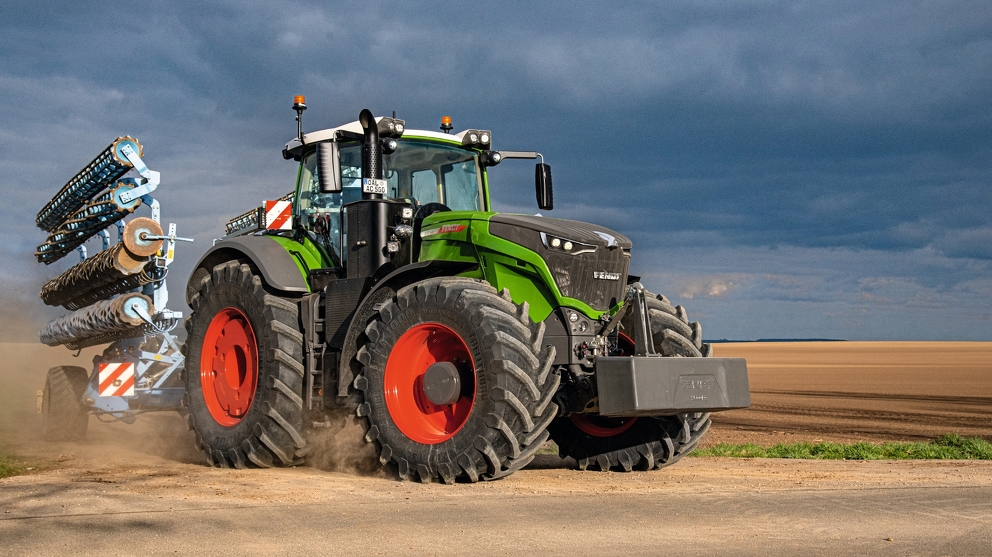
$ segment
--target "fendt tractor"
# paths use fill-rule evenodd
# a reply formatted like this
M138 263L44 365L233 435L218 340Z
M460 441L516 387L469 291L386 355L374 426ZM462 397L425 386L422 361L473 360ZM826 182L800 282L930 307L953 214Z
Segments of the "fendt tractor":
M295 98L297 136L283 148L283 158L299 163L295 190L231 220L225 232L196 264L185 293L192 313L185 321L188 337L178 359L184 359L182 411L209 463L220 467L289 466L303 463L312 451L311 430L357 420L381 461L404 480L478 481L501 478L525 466L549 439L582 469L650 470L673 464L693 449L710 425L710 412L750 406L747 372L743 359L713 358L698 323L690 322L683 308L649 292L628 272L632 243L626 236L602 226L536 215L492 212L487 169L507 159L540 159L535 172L536 203L542 212L553 209L551 170L538 152L494 150L491 131L470 129L455 134L449 117L442 118L441 132L406 129L404 121L363 110L355 123L303 134L304 97ZM174 243L175 234L145 236Z
M300 162L295 192L232 220L225 236L202 257L189 282L185 383L189 423L209 460L217 466L294 465L310 452L305 429L330 411L352 412L365 423L365 441L375 444L382 464L394 463L401 479L457 481L501 478L526 465L550 436L564 456L574 457L581 468L652 469L674 462L693 448L710 424L709 412L750 405L744 360L708 358L710 347L702 342L701 327L663 297L648 294L628 271L632 242L620 233L596 225L545 217L492 212L487 169L507 159L541 157L537 152L495 151L491 132L474 128L452 135L450 119L443 118L441 132L405 129L405 121L363 110L358 121L335 128L298 135L283 148L284 158ZM536 167L536 195L540 210L553 209L551 171L543 160ZM299 123L306 102L299 96L295 106Z

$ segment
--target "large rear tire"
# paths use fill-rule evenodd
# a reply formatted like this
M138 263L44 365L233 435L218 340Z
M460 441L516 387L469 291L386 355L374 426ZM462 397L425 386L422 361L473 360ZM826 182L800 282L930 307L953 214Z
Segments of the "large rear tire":
M43 438L48 441L78 441L85 437L88 425L88 411L81 401L88 382L88 373L84 368L73 366L56 366L48 371L42 402Z
M556 419L549 428L552 438L558 446L561 457L574 457L580 469L597 468L604 471L615 470L629 471L658 469L675 463L694 449L710 426L710 413L696 413L662 417L610 418L591 414L574 414ZM682 306L673 307L666 297L645 292L655 351L666 357L708 357L712 352L710 345L702 343L701 327L697 322L690 323ZM633 330L633 316L628 316L620 324L628 332ZM631 345L625 352L633 352Z
M544 324L530 321L528 305L516 306L505 290L500 294L485 282L457 277L428 279L398 290L395 297L383 302L362 336L356 358L361 370L354 383L362 398L356 414L366 422L366 442L375 442L381 464L394 464L400 479L428 482L438 478L447 483L463 480L474 481L501 478L525 466L548 437L546 429L558 411L552 399L561 378L551 371L555 348L543 346ZM443 399L429 394L424 384L429 368L445 379L432 385L459 385Z
M188 293L193 312L186 322L189 337L183 349L186 359L184 405L188 411L188 427L196 433L196 447L203 451L212 466L237 468L299 465L310 449L303 435L303 382L302 345L297 302L267 293L259 276L245 263L233 261L215 266L211 273L194 273L196 284Z

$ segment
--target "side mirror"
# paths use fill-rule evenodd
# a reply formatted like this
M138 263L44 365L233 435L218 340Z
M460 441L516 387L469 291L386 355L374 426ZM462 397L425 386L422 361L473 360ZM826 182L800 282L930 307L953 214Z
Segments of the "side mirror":
M539 163L536 165L535 182L536 194L538 207L542 210L553 210L553 194L551 169L550 165Z
M320 189L321 193L339 193L343 190L338 176L339 160L338 144L334 141L317 143L318 170Z

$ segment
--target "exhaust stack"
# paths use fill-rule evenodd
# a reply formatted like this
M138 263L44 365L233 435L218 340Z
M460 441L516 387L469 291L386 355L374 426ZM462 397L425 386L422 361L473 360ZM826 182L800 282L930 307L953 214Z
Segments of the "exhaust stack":
M360 114L359 121L364 131L364 139L362 149L362 167L361 171L362 183L362 199L382 199L383 195L374 191L375 182L370 184L369 180L383 180L383 169L382 148L380 144L378 126L371 111L367 109L363 109Z

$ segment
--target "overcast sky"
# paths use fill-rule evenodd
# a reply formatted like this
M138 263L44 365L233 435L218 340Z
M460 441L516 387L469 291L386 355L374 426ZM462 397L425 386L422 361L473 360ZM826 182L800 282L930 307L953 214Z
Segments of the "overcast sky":
M685 306L710 339L807 338L992 340L992 3L976 2L502 2L193 2L148 0L140 2L0 2L0 261L5 303L0 310L0 337L32 340L36 330L20 333L11 325L57 315L36 298L42 283L72 265L73 255L48 267L34 262L33 252L46 235L33 225L37 211L59 188L118 135L130 134L143 142L147 165L162 173L163 218L197 243L180 245L170 281L174 308L186 310L182 297L189 270L230 217L293 189L296 167L281 158L281 148L295 133L292 95L307 95L307 131L354 121L362 107L384 116L394 109L410 128L437 129L442 115L451 115L456 129L491 128L496 149L540 150L554 169L556 209L545 215L601 223L634 239L633 275ZM535 212L532 166L509 160L492 171L491 186L497 210Z

